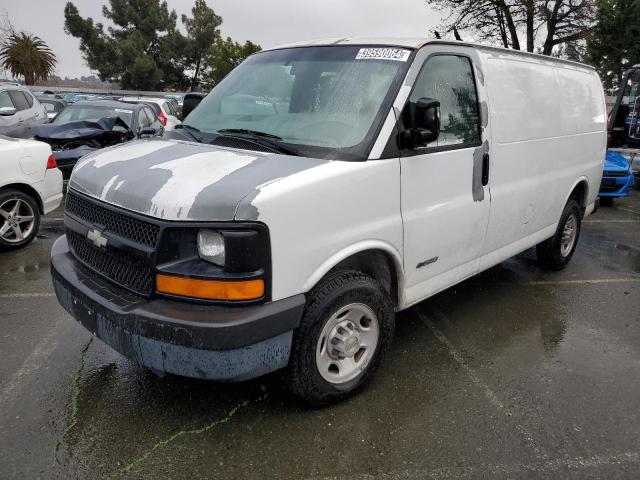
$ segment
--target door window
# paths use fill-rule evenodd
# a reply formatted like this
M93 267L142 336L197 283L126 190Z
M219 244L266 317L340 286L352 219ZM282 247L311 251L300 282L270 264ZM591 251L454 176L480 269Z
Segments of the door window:
M471 61L466 57L449 55L437 55L428 59L420 72L409 100L413 104L419 99L425 97L440 101L441 126L439 138L434 142L430 144L425 148L444 147L476 146L480 144L480 127L477 94ZM409 114L413 116L414 112L410 110Z
M0 91L0 108L4 107L11 108L15 108L7 91Z
M29 104L26 98L22 92L17 90L9 90L8 92L13 104L17 111L26 110L30 108Z
M138 116L138 122L139 130L141 130L150 126L151 124L151 120L148 115L147 112L147 108L143 108L139 111Z
M158 117L155 113L151 108L145 107L144 109L146 112L149 119L149 125L157 131L159 131L162 127L163 126Z
M26 92L22 92L25 97L26 100L29 107L30 109L33 105L33 98L31 94Z

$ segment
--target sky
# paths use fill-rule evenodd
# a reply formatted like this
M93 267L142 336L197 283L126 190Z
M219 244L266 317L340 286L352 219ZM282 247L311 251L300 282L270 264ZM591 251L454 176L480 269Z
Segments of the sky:
M223 19L221 30L223 36L229 36L240 42L251 40L265 48L287 43L319 38L354 36L429 37L440 20L439 14L427 6L425 0L325 0L318 2L307 0L207 0L208 5L214 9ZM56 74L62 77L77 77L91 74L79 51L79 40L66 34L64 30L64 7L67 0L0 0L0 14L7 14L15 29L38 35L50 46L59 59ZM89 16L97 22L104 22L100 7L109 0L73 0L83 18ZM170 9L175 9L179 18L182 13L189 14L195 0L167 0Z

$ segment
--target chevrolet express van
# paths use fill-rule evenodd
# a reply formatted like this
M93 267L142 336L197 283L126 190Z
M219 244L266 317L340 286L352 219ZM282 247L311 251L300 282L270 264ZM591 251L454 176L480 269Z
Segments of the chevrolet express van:
M575 251L583 218L593 212L601 179L606 143L605 97L597 73L588 66L525 53L456 42L397 39L336 39L271 49L249 57L208 94L171 138L133 142L92 153L77 165L70 180L65 215L66 234L53 245L51 263L56 294L63 307L88 330L123 355L155 371L213 380L240 381L281 369L293 393L314 404L341 400L361 387L378 367L393 337L395 313L536 245L541 268L563 269Z

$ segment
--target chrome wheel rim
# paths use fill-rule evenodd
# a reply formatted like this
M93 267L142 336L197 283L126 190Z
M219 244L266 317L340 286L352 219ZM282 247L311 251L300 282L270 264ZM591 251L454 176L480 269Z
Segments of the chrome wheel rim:
M376 314L366 305L357 303L344 306L331 316L324 326L318 339L316 351L316 364L319 372L324 379L333 384L342 384L352 380L364 372L373 357L377 346L379 335L379 324Z
M561 255L566 258L571 252L573 248L576 241L577 235L577 230L578 224L576 216L573 214L568 217L564 227L561 242Z
M30 205L24 200L15 198L7 200L0 205L0 219L2 222L0 229L0 238L7 243L18 243L29 237L34 229L35 221L35 215Z

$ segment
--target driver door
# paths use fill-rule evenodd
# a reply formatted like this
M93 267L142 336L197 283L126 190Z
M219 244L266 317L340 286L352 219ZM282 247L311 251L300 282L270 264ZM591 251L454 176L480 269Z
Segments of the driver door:
M406 103L401 107L403 112L422 97L439 101L441 122L439 136L434 142L421 147L401 150L401 204L403 220L406 293L406 305L413 304L470 276L477 273L489 218L490 196L488 182L483 180L483 167L488 168L488 149L487 132L482 126L480 106L485 94L477 79L475 51L466 48L449 47L444 52L441 45L423 47L417 56L409 76L415 75L415 81Z

